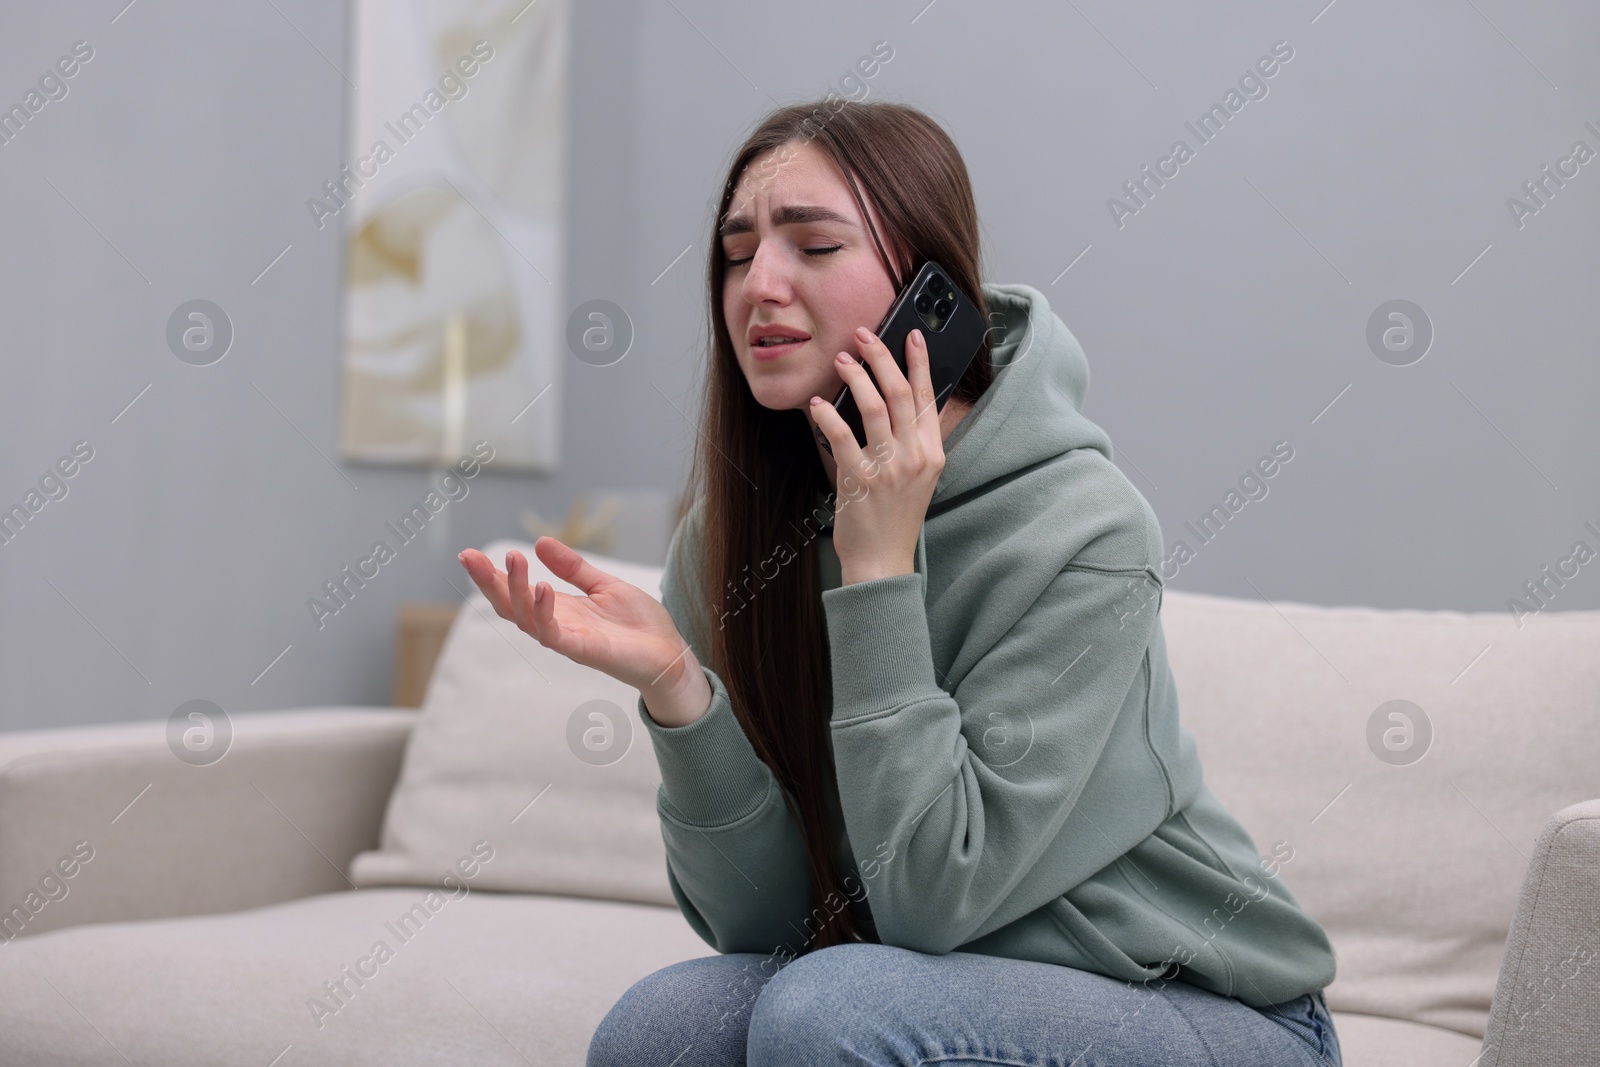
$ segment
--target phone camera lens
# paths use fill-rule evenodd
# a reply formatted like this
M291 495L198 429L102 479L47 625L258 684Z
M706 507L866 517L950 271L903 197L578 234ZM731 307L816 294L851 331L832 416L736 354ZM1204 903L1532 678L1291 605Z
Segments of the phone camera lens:
M925 293L921 293L916 297L915 304L916 310L922 314L926 314L934 304L933 299Z
M938 302L935 307L936 314L942 318L948 317L953 309L953 301L946 297Z
M938 273L930 276L927 285L927 289L936 294L941 292L944 288L944 279Z

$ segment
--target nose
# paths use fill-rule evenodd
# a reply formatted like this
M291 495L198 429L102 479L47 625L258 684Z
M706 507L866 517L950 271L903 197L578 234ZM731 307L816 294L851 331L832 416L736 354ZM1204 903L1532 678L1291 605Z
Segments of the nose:
M763 242L756 250L747 268L743 285L743 297L753 305L766 302L787 303L789 299L790 285L780 257L770 246L772 242Z

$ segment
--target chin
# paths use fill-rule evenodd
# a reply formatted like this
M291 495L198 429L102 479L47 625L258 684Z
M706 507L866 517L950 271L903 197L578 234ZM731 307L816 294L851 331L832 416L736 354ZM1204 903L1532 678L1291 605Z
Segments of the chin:
M780 395L768 394L755 394L756 401L763 407L769 410L776 411L802 409L809 403L810 395L817 395L809 392L802 398L785 393Z
M763 388L752 388L752 395L761 406L770 410L798 409L804 413L812 396L822 396L826 402L836 395L839 385L815 384L797 388L786 382L771 381Z

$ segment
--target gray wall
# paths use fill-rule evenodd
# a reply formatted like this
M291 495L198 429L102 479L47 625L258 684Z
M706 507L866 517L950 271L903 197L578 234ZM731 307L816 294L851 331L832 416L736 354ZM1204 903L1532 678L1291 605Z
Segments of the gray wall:
M832 3L723 6L696 0L576 4L567 301L607 297L628 309L638 333L632 354L613 368L567 363L563 463L559 477L484 472L452 515L448 541L414 543L320 633L303 602L426 490L430 472L327 462L337 454L340 247L310 225L303 202L342 163L346 19L326 0L225 4L111 0L90 5L10 5L0 46L0 101L9 105L80 38L96 55L0 156L0 503L10 505L81 438L96 455L0 555L0 730L157 717L198 696L233 710L387 701L395 605L466 589L454 551L520 532L521 508L559 516L578 492L598 487L677 488L686 470L705 334L701 265L718 179L741 135L772 105L820 96L882 39L896 54L867 85L871 96L915 103L944 121L968 159L986 235L986 278L1035 285L1083 343L1093 372L1087 412L1110 431L1120 463L1158 511L1169 546L1186 537L1198 553L1170 582L1174 588L1283 601L1496 611L1580 539L1600 549L1595 407L1600 161L1589 163L1519 228L1506 202L1581 139L1600 150L1600 85L1592 55L1600 11L1572 0L1529 11L1504 2L1174 4ZM1280 39L1295 55L1120 228L1106 203L1169 147ZM162 334L172 308L196 296L222 304L238 331L231 354L202 373L173 359ZM1369 315L1396 297L1420 304L1436 330L1427 356L1408 367L1380 362L1365 340ZM1204 547L1184 531L1281 439L1295 458ZM1557 591L1550 610L1600 607L1600 562ZM286 243L289 255L251 284Z

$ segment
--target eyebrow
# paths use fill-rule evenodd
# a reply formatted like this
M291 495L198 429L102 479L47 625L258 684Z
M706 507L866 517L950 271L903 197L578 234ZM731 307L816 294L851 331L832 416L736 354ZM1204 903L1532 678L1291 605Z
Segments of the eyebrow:
M854 226L853 220L825 207L813 205L787 205L776 210L770 215L773 226L822 222ZM720 238L754 231L754 223L748 215L741 215L725 219L717 232Z

